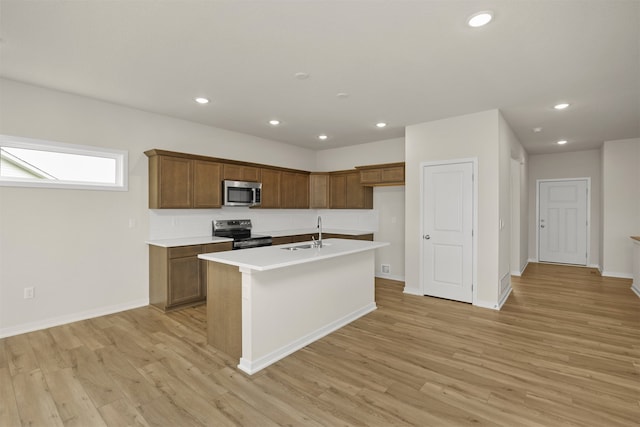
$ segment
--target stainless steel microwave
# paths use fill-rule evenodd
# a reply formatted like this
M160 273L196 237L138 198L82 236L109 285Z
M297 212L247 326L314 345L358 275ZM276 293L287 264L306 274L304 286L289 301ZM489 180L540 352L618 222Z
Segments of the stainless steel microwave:
M224 180L223 183L223 196L224 206L261 206L261 192L262 184L255 182Z

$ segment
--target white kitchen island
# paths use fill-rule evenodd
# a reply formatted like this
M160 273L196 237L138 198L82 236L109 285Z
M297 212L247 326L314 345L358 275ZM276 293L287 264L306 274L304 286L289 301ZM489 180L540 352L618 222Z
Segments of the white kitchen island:
M390 243L340 239L325 239L322 248L302 248L295 250L285 249L312 244L308 242L198 255L207 262L207 335L209 344L239 360L238 368L249 374L255 373L301 348L376 309L374 286L375 278L374 250Z

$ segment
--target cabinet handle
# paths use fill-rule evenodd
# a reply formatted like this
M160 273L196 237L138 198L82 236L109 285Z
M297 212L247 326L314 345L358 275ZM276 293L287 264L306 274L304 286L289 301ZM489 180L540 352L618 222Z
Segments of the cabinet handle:
M422 237L426 240L429 240L430 239L430 235L426 234Z

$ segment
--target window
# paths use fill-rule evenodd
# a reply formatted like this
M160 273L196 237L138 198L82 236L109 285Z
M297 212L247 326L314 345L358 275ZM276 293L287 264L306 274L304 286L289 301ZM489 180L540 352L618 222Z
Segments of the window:
M123 151L96 147L66 144L12 136L0 135L0 186L16 186L110 190L127 191L128 151Z

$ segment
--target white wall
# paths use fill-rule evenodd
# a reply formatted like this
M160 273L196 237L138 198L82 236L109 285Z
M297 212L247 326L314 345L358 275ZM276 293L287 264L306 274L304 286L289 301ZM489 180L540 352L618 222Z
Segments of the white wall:
M405 277L405 264L404 260L405 236L404 232L405 224L405 186L394 186L392 187L375 187L373 192L374 198L374 208L377 212L379 228L374 236L375 240L390 242L390 246L376 250L376 276L404 281ZM396 139L383 140L365 144L319 151L317 155L316 171L330 171L350 169L356 166L400 162L405 161L405 143L404 138L395 138ZM390 274L382 273L381 264L390 264Z
M148 304L148 256L145 242L149 237L148 182L148 161L143 151L155 148L263 163L304 170L314 170L316 162L316 152L306 149L171 118L8 80L0 79L0 133L61 142L129 150L129 192L119 192L0 187L0 337L142 305ZM35 286L35 299L23 300L23 288Z
M474 299L474 304L494 308L498 306L499 280L499 178L500 171L499 158L499 112L493 110L406 127L405 150L406 162L405 237L405 265L406 291L413 293L422 293L422 285L419 281L421 236L420 235L420 162L468 158L478 158L478 169L476 177L478 184L478 219L477 240L478 244L477 263L477 295Z
M600 219L601 179L601 156L600 149L552 154L538 154L529 156L529 245L529 260L537 261L537 246L536 202L537 194L536 181L540 179L559 179L591 177L591 199L590 210L591 220L589 229L590 239L588 265L597 267L600 259L600 229L601 223Z
M500 275L501 279L506 274L520 273L526 266L528 259L528 202L527 179L526 173L528 164L528 156L511 128L501 114L499 120L500 144L500 214L505 222L505 226L501 232L500 252L501 256ZM501 296L505 291L501 289ZM518 188L513 188L514 184Z
M602 274L608 276L632 278L633 270L632 256L633 252L633 243L629 236L634 235L640 235L640 139L631 139L605 142L602 151L602 214Z

